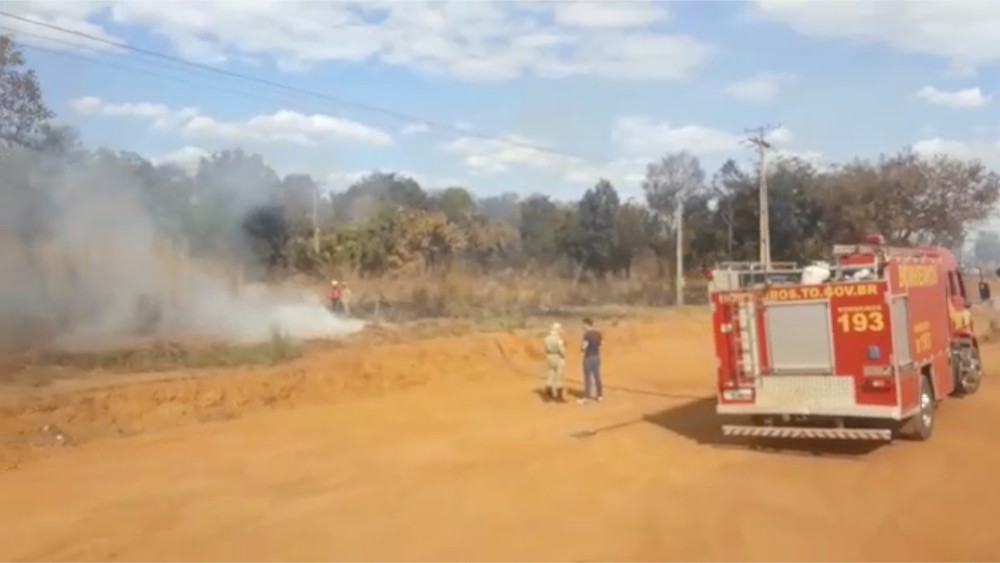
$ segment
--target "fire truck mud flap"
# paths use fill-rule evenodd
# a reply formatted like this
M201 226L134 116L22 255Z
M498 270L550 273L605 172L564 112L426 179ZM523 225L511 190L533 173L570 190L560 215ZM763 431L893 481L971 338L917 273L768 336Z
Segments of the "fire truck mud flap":
M817 439L842 440L891 441L893 437L891 429L820 428L741 425L722 425L723 435L733 437L779 438L784 439Z

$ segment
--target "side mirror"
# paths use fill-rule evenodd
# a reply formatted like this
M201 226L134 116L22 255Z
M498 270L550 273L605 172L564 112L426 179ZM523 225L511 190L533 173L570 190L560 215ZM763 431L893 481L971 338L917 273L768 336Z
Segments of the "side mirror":
M987 301L991 299L991 290L989 284L982 280L979 284L979 293L981 301Z

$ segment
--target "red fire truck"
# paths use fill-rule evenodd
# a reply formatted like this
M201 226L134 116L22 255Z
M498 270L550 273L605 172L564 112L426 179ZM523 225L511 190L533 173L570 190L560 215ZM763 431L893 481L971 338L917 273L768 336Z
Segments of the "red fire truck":
M924 441L931 436L935 423L935 407L944 397L972 394L978 389L982 374L979 351L961 273L953 253L938 247L899 248L884 245L880 236L861 244L837 245L821 279L807 280L803 270L789 264L774 264L767 271L754 264L724 263L712 272L710 291L718 369L717 413L724 419L723 434L730 436L871 440L890 440L899 434ZM989 299L989 287L980 283L980 299Z

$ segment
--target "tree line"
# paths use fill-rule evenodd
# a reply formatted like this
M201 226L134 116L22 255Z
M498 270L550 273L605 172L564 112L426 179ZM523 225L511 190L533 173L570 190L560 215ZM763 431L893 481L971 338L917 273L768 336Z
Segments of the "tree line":
M472 187L456 186L429 191L412 178L390 172L373 172L339 193L325 193L319 181L306 174L279 175L260 156L235 148L203 157L193 173L169 162L156 164L136 153L86 148L72 129L56 127L37 80L12 41L0 36L0 224L4 236L30 249L65 234L65 217L77 212L97 221L97 206L83 206L81 197L105 198L117 213L144 214L154 237L171 242L189 254L238 263L259 275L281 275L296 272L327 277L351 275L361 277L446 273L457 267L481 273L516 270L584 279L635 276L637 263L651 264L650 275L666 276L673 270L676 238L681 227L685 264L694 271L722 260L755 260L758 255L758 173L729 160L709 176L695 156L685 151L669 154L648 165L642 187L643 199L625 201L609 180L600 179L576 201L560 201L544 194L476 197ZM989 218L1000 195L1000 177L979 161L965 161L946 155L923 156L905 148L894 154L858 159L820 169L801 159L781 158L767 167L773 260L805 261L822 257L832 243L858 240L871 231L882 234L891 244L936 244L959 250L966 243L971 230ZM988 232L975 242L975 255L982 261L1000 261L1000 236ZM683 203L682 222L678 226L676 209Z

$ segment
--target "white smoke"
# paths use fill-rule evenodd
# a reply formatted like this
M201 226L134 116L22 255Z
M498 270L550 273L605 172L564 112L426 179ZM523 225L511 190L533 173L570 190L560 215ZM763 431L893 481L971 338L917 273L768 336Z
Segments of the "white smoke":
M333 316L316 295L309 297L262 285L245 284L234 268L215 259L195 259L183 244L166 236L163 225L182 218L184 210L152 208L144 198L150 185L120 160L108 162L88 153L81 159L53 164L33 153L10 152L0 155L0 207L8 212L0 214L0 333L13 334L26 325L46 327L45 343L59 347L110 347L137 335L155 338L198 337L237 342L265 341L276 332L294 339L338 338L361 330L365 323ZM250 178L238 177L227 188L225 212L209 225L212 232L199 238L199 232L185 232L187 242L233 243L229 253L249 253L239 246L240 222L251 209L265 202L266 192ZM23 234L34 229L45 233L36 238ZM33 214L11 210L31 210Z
M230 294L199 294L193 309L196 313L185 313L185 319L193 332L210 336L223 337L235 341L248 342L266 340L275 331L295 339L318 339L340 337L355 333L363 329L365 324L362 320L341 318L332 314L319 299L309 300L257 284L245 288L237 300Z

